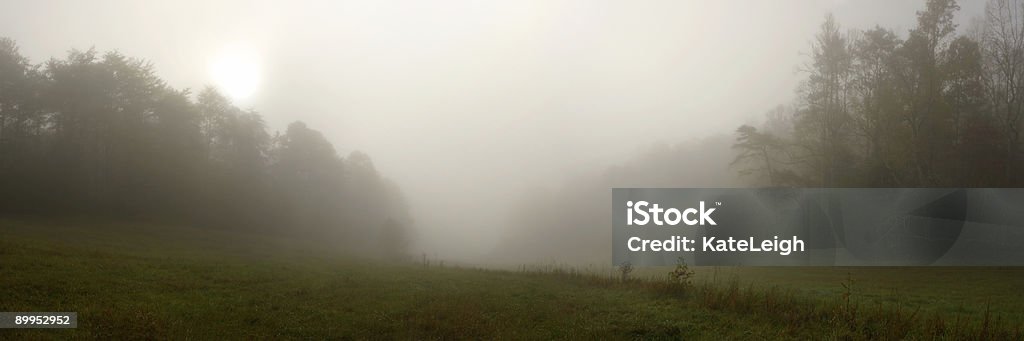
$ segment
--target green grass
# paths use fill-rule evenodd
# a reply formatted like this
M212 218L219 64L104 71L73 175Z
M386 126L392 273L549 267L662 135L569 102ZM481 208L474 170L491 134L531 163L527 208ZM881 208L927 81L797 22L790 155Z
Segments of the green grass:
M0 220L0 311L78 311L79 327L73 330L26 330L0 329L0 338L183 339L351 338L356 339L564 339L696 338L701 339L806 339L892 336L878 330L895 330L897 336L927 337L934 324L931 317L957 309L967 323L954 323L955 315L945 315L943 336L1018 336L1009 322L996 327L983 327L984 301L994 302L992 313L1005 321L1020 321L1021 270L994 269L852 269L855 287L854 301L863 308L854 314L840 308L844 269L718 269L699 269L698 286L687 289L661 282L641 281L620 282L607 277L557 269L546 271L507 271L430 267L413 264L390 264L356 260L328 247L284 239L147 224L120 224L25 220ZM911 318L911 312L892 314L894 305L884 293L887 287L900 287L900 298L908 307L921 306L934 312ZM772 283L794 290L771 291ZM871 313L874 300L879 300L879 313ZM746 290L749 281L765 282ZM877 280L877 286L858 284Z
M923 313L936 313L948 316L983 316L986 311L1013 324L1024 324L1024 268L1017 267L826 267L695 267L697 283L707 282L720 284L738 281L744 286L751 285L761 289L777 288L796 291L801 296L824 299L834 299L844 292L843 284L852 278L853 284L852 293L857 302L867 307L883 304L900 304L912 309L920 308ZM637 275L651 278L664 277L669 268L647 268L638 271Z

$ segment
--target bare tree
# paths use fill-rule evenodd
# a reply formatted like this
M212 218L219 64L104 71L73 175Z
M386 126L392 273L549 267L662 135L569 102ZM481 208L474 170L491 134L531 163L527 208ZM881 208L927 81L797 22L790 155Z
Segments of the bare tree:
M986 87L993 109L1000 121L1005 140L1005 176L1008 184L1014 182L1014 165L1020 142L1020 123L1024 107L1024 53L1024 3L1020 0L991 0L986 4L985 15L985 25L983 29L982 42L985 61Z

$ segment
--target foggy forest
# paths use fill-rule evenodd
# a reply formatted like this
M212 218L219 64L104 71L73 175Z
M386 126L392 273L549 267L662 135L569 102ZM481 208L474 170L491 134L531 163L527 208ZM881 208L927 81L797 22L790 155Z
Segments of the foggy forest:
M152 64L114 52L101 54L94 50L72 50L65 59L52 59L41 65L33 65L20 54L13 40L1 39L2 87L0 91L0 161L2 172L3 209L9 213L52 215L85 215L159 220L257 232L286 233L331 240L346 249L373 250L403 250L410 218L397 186L379 175L368 155L357 151L341 158L321 133L301 122L290 123L285 131L271 134L259 112L239 109L214 88L205 88L193 98L189 90L174 90L156 75Z
M172 2L39 0L0 3L0 339L600 339L965 339L1024 340L1023 214L1016 208L1024 196L1024 0L879 0L405 1L301 1L185 0Z
M953 0L933 0L917 13L916 26L903 33L884 27L846 28L832 15L825 16L806 49L808 60L796 69L802 80L791 101L767 111L760 123L743 124L731 136L724 133L680 144L659 143L639 150L631 159L581 171L566 184L526 192L508 205L506 238L492 253L496 258L518 263L524 257L588 261L603 254L607 235L577 232L608 227L605 216L592 214L604 205L604 195L609 187L760 186L829 187L1013 187L1022 185L1021 120L1024 110L1024 20L1012 1L988 1L983 16L964 29L953 21L960 7ZM10 214L79 215L171 221L217 228L325 237L344 248L372 254L372 250L403 250L385 257L409 257L429 250L413 250L415 223L399 185L378 172L370 156L357 150L342 156L317 129L297 120L281 131L270 129L258 110L240 108L214 87L178 90L159 77L156 64L115 51L74 50L39 63L20 55L18 43L5 37L0 43L0 207Z

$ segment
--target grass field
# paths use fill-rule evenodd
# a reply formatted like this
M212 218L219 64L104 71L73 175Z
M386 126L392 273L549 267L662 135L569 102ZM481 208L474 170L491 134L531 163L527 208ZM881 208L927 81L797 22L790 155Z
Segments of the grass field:
M0 311L78 311L79 327L73 330L26 330L0 329L0 338L31 339L100 338L214 339L291 338L413 339L690 338L708 339L821 338L935 337L1019 338L1022 318L1024 269L914 269L892 268L860 269L700 268L695 286L689 288L657 281L627 281L559 268L540 271L506 271L431 267L415 264L385 264L354 260L330 249L292 241L160 225L92 223L27 220L0 220ZM642 269L634 277L657 276L661 269ZM852 292L842 289L848 276L854 280Z

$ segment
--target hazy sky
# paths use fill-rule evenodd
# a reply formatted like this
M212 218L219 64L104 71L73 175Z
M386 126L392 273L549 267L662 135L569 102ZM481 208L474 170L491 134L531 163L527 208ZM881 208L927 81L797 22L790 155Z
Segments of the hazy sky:
M877 24L904 32L915 25L915 13L925 1L879 0L576 1L190 1L0 1L0 35L17 39L23 53L38 63L52 56L62 57L69 48L113 49L154 62L160 75L176 88L196 88L215 83L210 68L228 46L241 47L259 71L252 95L237 103L261 111L274 130L298 119L323 132L343 154L358 148L372 155L379 169L402 187L414 209L422 248L441 256L465 258L484 253L502 232L496 230L508 204L527 187L557 183L569 169L604 166L655 140L674 143L731 131L739 124L754 121L775 105L789 102L802 75L796 72L825 13L832 11L846 28L868 28ZM982 13L984 0L961 1L960 26ZM460 238L480 244L476 249L445 250L443 238ZM452 213L470 206L477 212Z

